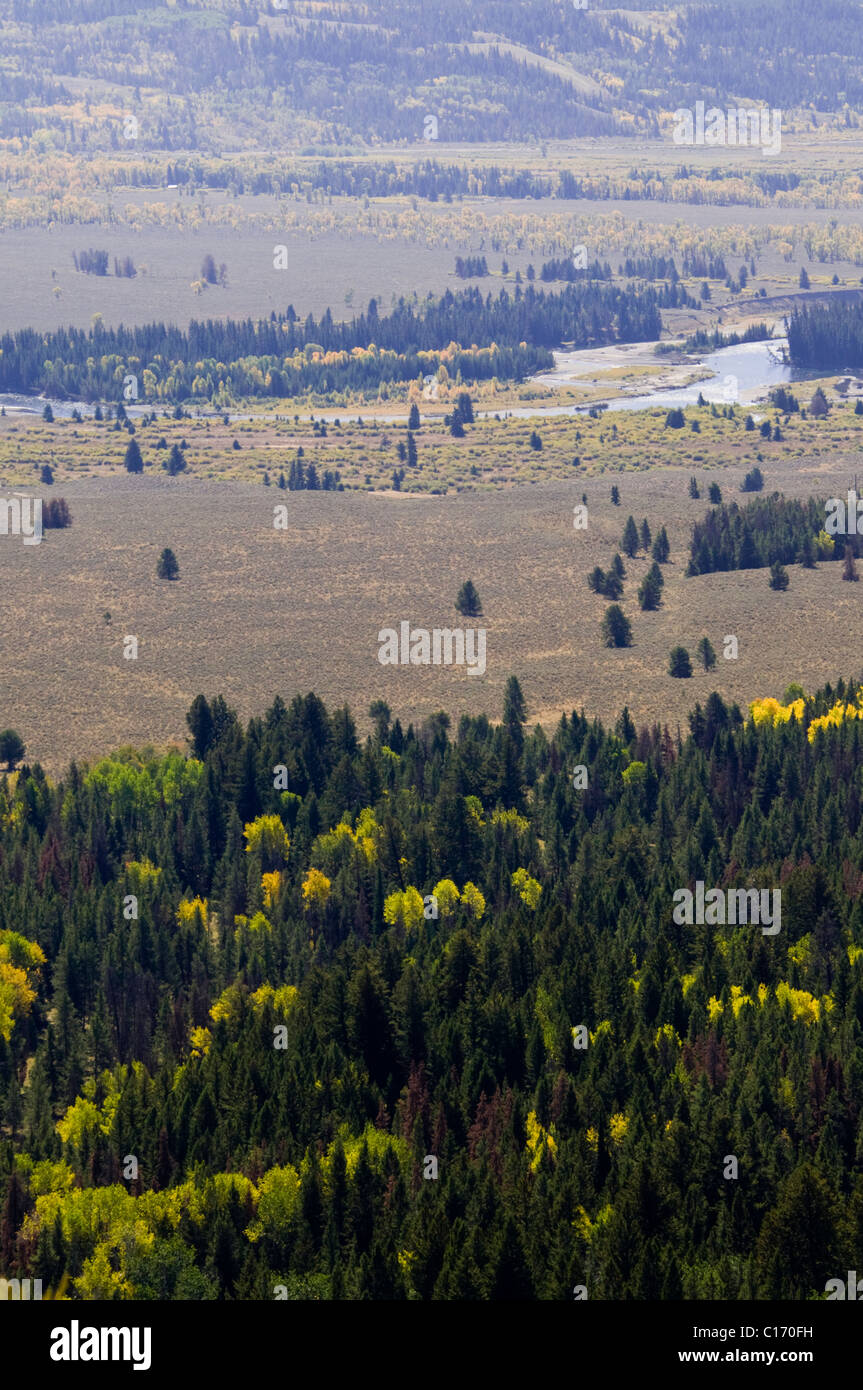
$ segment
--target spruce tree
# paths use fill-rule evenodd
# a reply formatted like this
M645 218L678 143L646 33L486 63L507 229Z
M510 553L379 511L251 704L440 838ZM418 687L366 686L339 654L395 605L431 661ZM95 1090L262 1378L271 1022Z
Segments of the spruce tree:
M179 566L173 551L169 548L164 548L157 563L157 576L163 579L174 580L179 577Z
M624 530L621 545L623 552L631 559L635 557L639 547L639 539L637 527L633 517L630 515L627 520Z
M691 661L687 650L681 646L677 646L672 649L669 658L668 672L672 677L681 678L691 677L692 673Z
M470 578L461 586L455 602L456 611L463 617L477 617L482 616L482 605L477 591Z
M618 604L612 604L607 610L602 623L602 634L604 642L607 647L626 647L632 645L631 625Z

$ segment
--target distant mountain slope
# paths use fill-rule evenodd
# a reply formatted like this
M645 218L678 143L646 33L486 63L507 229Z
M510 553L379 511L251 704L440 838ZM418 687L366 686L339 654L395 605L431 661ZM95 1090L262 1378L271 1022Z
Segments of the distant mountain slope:
M854 0L771 0L617 8L598 0L581 10L568 0L545 4L500 0L433 0L419 7L410 0L274 0L268 5L219 0L158 4L142 0L57 0L47 12L42 0L0 0L4 79L0 93L0 142L21 139L72 151L114 148L202 150L405 141L486 142L656 133L678 105L761 101L788 112L811 107L814 119L832 112L852 126L863 103L863 8ZM136 134L129 135L128 116L138 120Z

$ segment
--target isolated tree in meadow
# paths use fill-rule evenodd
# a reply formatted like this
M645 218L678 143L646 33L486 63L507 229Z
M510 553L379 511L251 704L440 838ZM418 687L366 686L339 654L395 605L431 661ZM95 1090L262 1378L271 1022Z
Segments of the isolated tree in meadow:
M778 591L786 591L789 585L789 577L786 569L779 562L775 562L771 565L769 583L771 589Z
M620 505L620 495L618 485L612 485L611 492L611 500L613 505L618 506Z
M764 484L764 480L762 472L757 465L746 474L740 488L741 492L747 492L762 491Z
M697 654L702 663L704 670L707 671L715 667L716 663L716 653L709 639L704 635L699 641L696 648Z
M461 586L455 602L456 611L463 617L477 617L482 615L482 604L478 593L471 579L469 579Z
M636 554L639 547L639 539L637 527L633 517L630 515L627 520L624 530L621 545L623 551L631 560Z
M664 580L656 560L650 569L643 579L638 591L638 598L641 609L647 611L656 610L661 604L661 592Z
M416 467L418 458L418 454L416 442L413 433L409 431L407 437L407 448L406 452L407 458L407 463L409 467Z
M163 464L171 477L186 469L186 460L179 446L175 443L171 447L170 453L167 462Z
M218 271L212 254L206 254L202 262L201 271L201 278L209 284L216 284L218 280Z
M541 437L536 431L532 431L529 441L530 447L536 451L541 451L543 446Z
M709 487L709 500L711 504L716 505L721 503L722 499L721 489L716 482L712 482Z
M453 437L460 438L465 436L464 425L459 407L457 405L449 418L449 425L450 433Z
M15 765L23 759L26 749L24 742L19 734L14 730L8 728L0 732L0 761L5 762L8 770L13 770Z
M641 547L646 553L650 551L652 537L649 525L646 518L641 522L640 535L640 541Z
M128 472L133 473L141 473L144 466L140 448L136 440L133 437L126 448L124 460L125 466Z
M602 634L604 642L607 647L626 647L632 644L631 624L618 604L612 604L607 610L602 623Z
M670 552L670 547L665 526L663 525L660 529L654 541L651 554L654 560L661 564L667 563Z
M687 650L681 646L676 646L670 651L668 670L670 676L678 678L689 678L692 674L691 660Z
M48 423L54 423L54 415L50 403L46 403L43 412L43 420Z
M43 485L52 485L54 481L53 471L50 465L46 464L42 466L40 474L40 480Z
M626 578L626 573L622 558L619 553L615 553L611 566L611 570L616 574L618 578L622 581Z
M174 580L179 577L179 566L176 557L171 549L166 547L162 552L157 563L157 576L163 579Z
M694 475L690 477L689 488L689 496L694 499L699 499L700 493L696 477Z
M419 431L421 422L419 410L416 403L411 404L408 420L408 429L411 431Z
M857 582L859 578L856 567L853 549L850 544L845 544L844 563L842 578L844 581Z
M810 279L805 267L801 267L799 278L799 287L807 291L810 287Z

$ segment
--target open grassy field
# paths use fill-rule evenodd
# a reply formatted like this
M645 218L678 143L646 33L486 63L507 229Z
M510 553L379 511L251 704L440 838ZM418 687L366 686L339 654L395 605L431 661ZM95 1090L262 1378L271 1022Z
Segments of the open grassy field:
M57 774L70 757L91 759L124 742L183 740L185 712L196 692L223 693L247 717L277 692L286 697L313 689L330 703L350 702L365 729L369 701L384 697L404 723L442 709L499 715L506 677L519 675L532 720L551 724L565 711L580 707L608 721L627 704L638 722L676 724L714 688L740 703L782 691L794 679L808 687L859 672L863 638L863 594L830 562L808 572L793 566L787 593L772 593L764 570L687 579L684 574L690 527L707 509L688 495L689 467L665 466L619 476L621 507L610 505L608 476L442 498L334 493L285 493L246 484L226 485L186 478L112 476L64 483L74 525L29 548L13 537L0 537L0 722L22 732L31 756ZM634 646L610 652L601 643L600 624L607 602L589 592L585 577L595 564L608 567L629 512L669 531L671 554L661 611L642 614L634 595L648 561L628 561L623 605L632 622ZM455 593L472 576L485 606L481 625L487 629L487 673L470 677L462 667L382 667L377 660L379 630L406 620L419 627L452 626ZM828 458L785 461L779 478L765 465L768 486L777 481L788 495L842 495L861 457L852 451ZM678 681L666 675L668 651L679 642L693 650L704 633L720 654L716 672ZM175 584L156 580L156 558L166 544L177 553L182 577ZM729 463L719 476L726 498L738 487L745 467ZM589 529L575 531L572 509L586 490ZM289 529L274 530L272 506L288 504ZM738 637L739 659L722 659L723 638ZM122 657L126 634L140 641L137 661Z

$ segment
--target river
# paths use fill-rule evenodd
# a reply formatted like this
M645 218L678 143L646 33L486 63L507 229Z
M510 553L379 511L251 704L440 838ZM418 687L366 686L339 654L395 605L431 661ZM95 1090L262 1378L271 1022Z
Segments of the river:
M720 349L686 363L684 368L665 362L669 372L690 376L696 371L704 377L692 385L666 386L641 395L610 397L592 402L610 411L667 408L696 404L700 392L708 402L750 404L764 398L769 390L777 385L821 377L824 373L799 371L787 365L780 356L788 341L781 337L767 342L754 342ZM534 385L552 390L574 385L602 387L601 373L623 367L635 373L664 361L653 352L654 344L620 344L602 348L554 352L555 367L530 379ZM538 401L499 411L477 411L478 418L499 417L527 418L583 414L591 407L584 405L545 405ZM0 392L0 404L9 414L42 415L46 398ZM57 418L70 418L76 407L83 415L92 414L92 403L50 400L53 412ZM316 419L331 421L363 418L361 412L331 409L313 412ZM365 418L384 423L405 422L408 413L404 410L392 414L369 413ZM127 404L128 415L140 416L156 406ZM256 418L250 412L229 412L231 421ZM289 403L285 408L287 415L294 413ZM215 417L223 412L206 411Z

